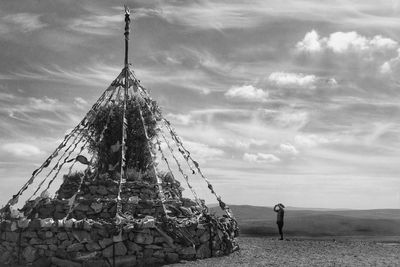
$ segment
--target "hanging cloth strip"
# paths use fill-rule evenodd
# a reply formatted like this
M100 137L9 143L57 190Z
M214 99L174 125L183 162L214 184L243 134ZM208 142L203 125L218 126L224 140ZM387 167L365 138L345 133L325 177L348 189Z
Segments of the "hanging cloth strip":
M18 200L24 191L26 191L30 184L32 184L36 177L40 174L43 169L49 166L53 158L57 157L58 154L61 149L66 146L66 145L71 137L75 135L75 134L81 126L85 126L88 117L93 111L97 109L100 104L104 99L107 93L107 91L105 91L99 98L81 121L70 133L65 136L63 141L61 143L54 151L44 162L40 167L33 172L31 177L22 187L17 193L18 194L13 195L11 199L9 200L5 206L5 208L12 206L18 203ZM6 209L1 209L4 210Z
M184 173L182 168L178 160L175 156L173 152L173 150L169 142L166 138L164 134L161 131L161 134L164 140L167 145L172 156L179 170L179 171L182 175L187 185L191 191L194 197L197 204L201 207L202 207L203 211L206 211L206 209L204 206L203 202L198 198L197 194L194 189L191 185L189 181L189 176ZM162 151L161 148L160 144L159 145L160 151ZM159 141L157 138L158 142L159 143L160 143Z
M168 218L168 215L167 210L165 206L165 196L163 192L162 183L162 181L156 169L154 162L150 165L152 165L153 170L155 177L156 175L156 180L157 184L159 197L166 217ZM149 153L151 154L151 157L154 161L156 157L155 156L150 145L151 140L149 138L146 127L145 123L141 109L140 102L139 105L139 113L142 124L143 127L146 140Z
M103 93L93 105L81 121L70 133L66 135L61 143L40 167L33 172L31 177L22 187L17 193L18 194L13 195L11 199L10 199L2 210L3 212L10 206L15 205L18 201L23 192L26 191L30 184L32 184L35 179L41 172L45 168L49 166L51 162L58 154L61 149L65 147L71 137L75 135L78 130L81 126L86 127L88 122L88 118L91 118L100 105L101 105L109 91L114 91L115 87L114 84L116 84L121 80L122 71L119 75Z
M203 174L200 169L198 162L197 162L190 156L190 152L185 149L182 142L174 131L170 125L170 122L166 119L165 119L159 110L157 110L158 114L162 120L165 124L172 138L175 142L178 147L178 149L184 158L188 163L192 171L194 173L196 168L197 171L200 175L206 182L211 192L216 198L219 203L219 205L226 213L230 218L234 219L232 212L228 206L222 201L221 197L216 194L212 185L209 181ZM138 86L139 91L143 92L144 96L145 94L144 100L148 102L148 103L152 103L153 101L148 93L144 87L140 85L136 78ZM194 164L195 168L194 170L191 166L190 166L189 161L189 160ZM134 77L133 73L132 74Z
M89 142L89 138L91 135L89 130L85 128L83 128L76 136L73 141L70 145L64 152L54 167L47 175L44 179L38 186L38 187L34 193L27 201L28 201L38 192L45 181L56 168L57 170L53 177L49 182L45 190L44 191L48 190L58 175L62 168L64 164L68 163L72 161L77 158L71 159L69 159L69 158L78 145L84 138L85 136L87 137L81 149L81 151L82 151L85 145ZM97 110L101 105L98 105L92 117L88 119L87 124L86 122L85 127L89 127L93 122L95 118L95 114L97 114ZM107 99L102 105L110 102L114 96L116 87L111 87L115 89L110 93L110 94ZM61 164L60 163L62 159L69 150L69 153ZM70 166L69 171L69 175L72 168L76 162L75 160L74 163ZM79 140L75 143L74 144L75 140L79 137ZM72 150L70 152L69 149L73 146ZM81 134L80 136L78 135Z
M75 208L74 205L76 200L76 196L80 193L82 184L85 176L88 172L90 170L91 162L92 164L94 157L95 159L95 155L92 156L87 168L86 167L85 173L81 178L80 183L77 190L74 195L70 198L69 205L69 210L65 217L66 220L68 217L74 209ZM113 111L111 108L110 111L108 115L107 116L106 124L105 125L101 132L100 136L98 140L100 143L104 138L104 134L107 129L111 119ZM85 146L86 145L83 145L79 154L77 157L79 157L80 154L83 150ZM67 175L70 175L72 170L73 165L72 165L69 170L69 174ZM58 192L57 190L56 194L56 196Z
M122 212L121 196L122 186L126 181L126 176L125 172L126 164L126 148L127 130L128 124L127 120L126 115L128 92L129 87L127 79L128 75L128 71L127 67L125 67L123 73L124 71L124 90L123 107L122 126L121 147L120 178L118 188L118 192L116 202L116 222Z
M220 207L225 211L228 216L228 217L233 218L233 215L230 209L222 200L220 196L216 194L212 185L209 181L203 174L200 168L199 163L192 158L189 151L184 147L182 142L170 125L170 122L163 117L162 118L172 137L178 147L180 152L185 160L188 161L190 160L193 164L200 175L206 182L210 191L216 198L219 203ZM192 171L196 171L193 168Z
M162 135L162 136L166 143L175 162L176 163L180 173L181 173L188 186L192 193L195 198L196 203L205 210L204 204L199 199L194 189L189 182L188 175L186 175L183 171L179 162L175 156L173 152L173 150L165 136L159 127L157 127L157 132ZM161 143L157 135L158 135L157 133L156 138L157 144L163 160L165 161L168 168L171 173L172 173L172 171L169 164L167 159L164 154L161 147ZM150 112L155 123L157 124L157 122L155 118L155 113L154 115L153 109L145 99L144 98L144 102ZM156 110L158 109L157 107Z

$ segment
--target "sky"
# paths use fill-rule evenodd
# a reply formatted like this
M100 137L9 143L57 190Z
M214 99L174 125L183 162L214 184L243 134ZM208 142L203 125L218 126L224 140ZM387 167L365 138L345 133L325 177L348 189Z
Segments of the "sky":
M270 206L280 202L288 206L305 207L370 209L383 208L400 208L400 77L400 1L355 0L292 0L146 1L126 1L133 10L130 57L136 75L150 92L174 127L224 201L231 204ZM42 0L22 1L3 0L0 4L0 201L5 202L14 194L57 146L67 132L77 124L91 106L123 68L124 40L123 1L87 0ZM195 180L196 190L209 204L217 201L208 196L205 182Z

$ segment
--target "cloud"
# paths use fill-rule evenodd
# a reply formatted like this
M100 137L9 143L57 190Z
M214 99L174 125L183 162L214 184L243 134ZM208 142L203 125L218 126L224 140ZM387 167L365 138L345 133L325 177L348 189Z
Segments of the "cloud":
M330 88L334 87L338 85L338 83L335 78L331 78L319 77L315 75L311 74L296 73L284 72L274 72L269 75L268 80L270 83L278 87L287 88L299 88L310 89L323 88L325 87Z
M87 107L88 103L87 101L80 97L75 97L74 99L74 103L77 108L81 109L85 109Z
M119 73L121 68L97 63L90 67L80 67L72 69L73 68L63 68L57 65L45 66L36 66L31 69L23 69L13 73L14 80L24 79L29 80L37 80L54 81L66 83L71 84L85 85L102 86L106 87L108 82L109 83L114 80Z
M361 35L355 31L347 32L336 32L332 33L327 37L320 38L319 34L314 30L313 30L305 34L304 38L295 45L297 52L305 52L314 53L327 50L337 54L342 54L348 52L353 52L357 53L378 51L385 50L395 50L398 46L398 42L380 35L375 35L374 37L370 38Z
M305 52L317 52L322 50L321 40L320 39L318 34L315 30L309 31L311 32L306 33L302 41L300 41L296 44L296 48L298 51Z
M299 152L296 148L296 147L289 143L283 143L285 144L280 144L279 148L281 153L285 154L289 154L294 156L298 154L299 154Z
M44 111L53 111L57 110L60 106L59 105L59 101L56 99L50 98L46 96L45 95L43 99L32 97L29 98L29 107L28 109Z
M188 125L193 122L193 118L191 114L174 114L170 113L166 115L169 119L171 119L173 124L175 123L184 125Z
M68 27L70 30L80 32L85 34L100 35L106 36L109 35L113 35L116 33L116 29L120 29L118 27L123 24L123 18L120 14L110 15L102 14L100 15L86 15L79 18L72 19L68 24Z
M272 83L278 86L283 87L290 87L311 88L315 88L315 85L318 79L315 75L308 75L300 73L275 72L274 72L269 75L268 80Z
M313 147L317 146L321 144L327 144L332 142L334 140L331 140L323 136L318 135L314 134L299 134L295 136L295 143L300 146L307 147Z
M392 74L395 70L397 74L398 70L399 72L400 60L400 48L398 49L397 50L397 56L390 59L382 63L382 64L379 68L380 73L383 74Z
M224 151L220 149L211 147L205 144L191 141L184 140L186 141L183 142L185 146L193 155L194 159L203 162L219 158L224 155Z
M268 93L261 89L255 87L251 85L246 85L238 87L237 86L230 88L224 95L228 98L234 99L238 99L251 102L264 102L266 101L268 97Z
M10 143L6 144L2 144L1 149L5 152L12 154L13 156L20 157L28 157L41 155L43 153L40 149L35 146L30 144L20 143Z
M280 159L274 155L272 154L256 153L258 154L244 153L243 158L244 161L256 163L276 163L280 161Z
M48 25L44 23L40 20L41 15L37 14L27 13L17 13L15 14L10 14L3 17L0 21L0 32L4 34L4 33L8 33L18 31L25 33L34 31L42 28Z

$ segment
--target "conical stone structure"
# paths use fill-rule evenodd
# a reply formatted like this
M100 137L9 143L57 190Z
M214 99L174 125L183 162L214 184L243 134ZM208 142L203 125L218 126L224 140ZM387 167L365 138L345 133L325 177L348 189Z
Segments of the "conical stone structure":
M146 89L141 85L128 64L129 10L125 11L125 40L126 45L125 66L119 75L104 92L77 126L66 136L62 142L4 207L1 214L0 262L6 264L30 264L38 266L145 266L224 255L238 249L235 239L238 233L238 226L229 208L216 193L213 187L174 130ZM190 183L190 176L186 171L204 180L226 215L219 217L210 214L203 200L199 198ZM27 199L23 207L17 210L16 205L21 197L32 187L34 191ZM182 197L182 186L186 186L193 195L193 199ZM60 176L64 179L52 196L51 189ZM182 176L183 185L176 179L176 175Z

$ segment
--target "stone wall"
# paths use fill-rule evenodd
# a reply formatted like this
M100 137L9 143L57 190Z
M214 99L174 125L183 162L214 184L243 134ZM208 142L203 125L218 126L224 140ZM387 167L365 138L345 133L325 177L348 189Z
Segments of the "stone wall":
M227 254L235 250L237 246L234 242L235 232L228 229L236 229L233 221L225 217L212 219L189 220L157 223L153 220L143 220L141 224L116 226L109 223L99 222L88 219L78 220L72 219L68 220L36 219L6 220L1 223L0 244L0 262L4 264L18 264L38 266L108 266L149 266L177 262L181 260L192 260Z

